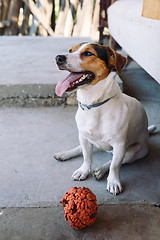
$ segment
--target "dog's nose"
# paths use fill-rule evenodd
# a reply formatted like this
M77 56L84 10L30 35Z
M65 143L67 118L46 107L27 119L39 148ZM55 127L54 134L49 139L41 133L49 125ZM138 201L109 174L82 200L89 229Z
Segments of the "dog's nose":
M56 56L56 61L58 65L62 65L66 60L66 56L64 55L60 55Z

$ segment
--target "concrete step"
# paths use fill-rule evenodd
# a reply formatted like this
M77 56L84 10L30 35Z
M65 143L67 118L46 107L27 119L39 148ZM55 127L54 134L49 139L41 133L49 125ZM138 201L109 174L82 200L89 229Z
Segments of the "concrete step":
M64 212L62 206L43 208L13 208L0 210L1 216L0 215L1 222L0 226L1 240L64 240L62 239L71 240L99 240L137 240L158 240L160 235L160 229L159 225L160 215L160 208L148 205L124 205L114 204L116 205L99 206L97 218L95 223L87 228L80 230L75 230L71 228L69 222L65 222L64 217Z
M0 107L4 106L9 107L43 107L64 105L77 105L76 94L76 92L68 94L64 93L62 97L58 97L55 92L56 83L52 83L54 84L28 84L4 85L0 85ZM116 79L121 89L122 91L123 89L123 84L120 78L116 74Z

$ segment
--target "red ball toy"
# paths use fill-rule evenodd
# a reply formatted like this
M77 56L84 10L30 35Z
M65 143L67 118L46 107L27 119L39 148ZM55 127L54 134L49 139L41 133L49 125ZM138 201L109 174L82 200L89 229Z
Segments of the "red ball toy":
M94 223L95 222L98 208L97 203L96 197L90 189L85 187L81 188L82 187L72 187L63 197L62 201L60 202L64 208L64 210L65 220L70 222L72 228L77 229L82 229Z

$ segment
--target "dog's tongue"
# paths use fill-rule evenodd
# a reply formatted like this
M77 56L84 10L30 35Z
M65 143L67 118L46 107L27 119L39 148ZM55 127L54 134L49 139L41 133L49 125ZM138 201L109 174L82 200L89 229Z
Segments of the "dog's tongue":
M70 73L64 80L61 80L57 83L56 88L56 94L61 97L66 90L68 89L70 84L75 81L79 79L83 76L83 73L72 73L74 72Z

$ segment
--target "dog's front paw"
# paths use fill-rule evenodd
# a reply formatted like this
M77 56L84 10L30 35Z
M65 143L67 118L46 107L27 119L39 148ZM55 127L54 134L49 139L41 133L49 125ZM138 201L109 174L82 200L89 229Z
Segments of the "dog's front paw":
M77 181L85 180L87 178L90 171L89 169L85 169L82 167L81 167L75 171L72 176L72 180L79 180Z
M119 180L115 179L110 180L108 177L107 182L107 190L111 193L115 195L116 195L122 192L123 190L122 186Z
M68 154L67 156L66 152L60 152L55 154L54 153L54 158L59 161L65 161L69 159Z
M106 171L105 169L104 171L104 169L100 167L101 168L97 168L93 170L93 175L96 179L97 180L103 179L101 178L105 175Z

